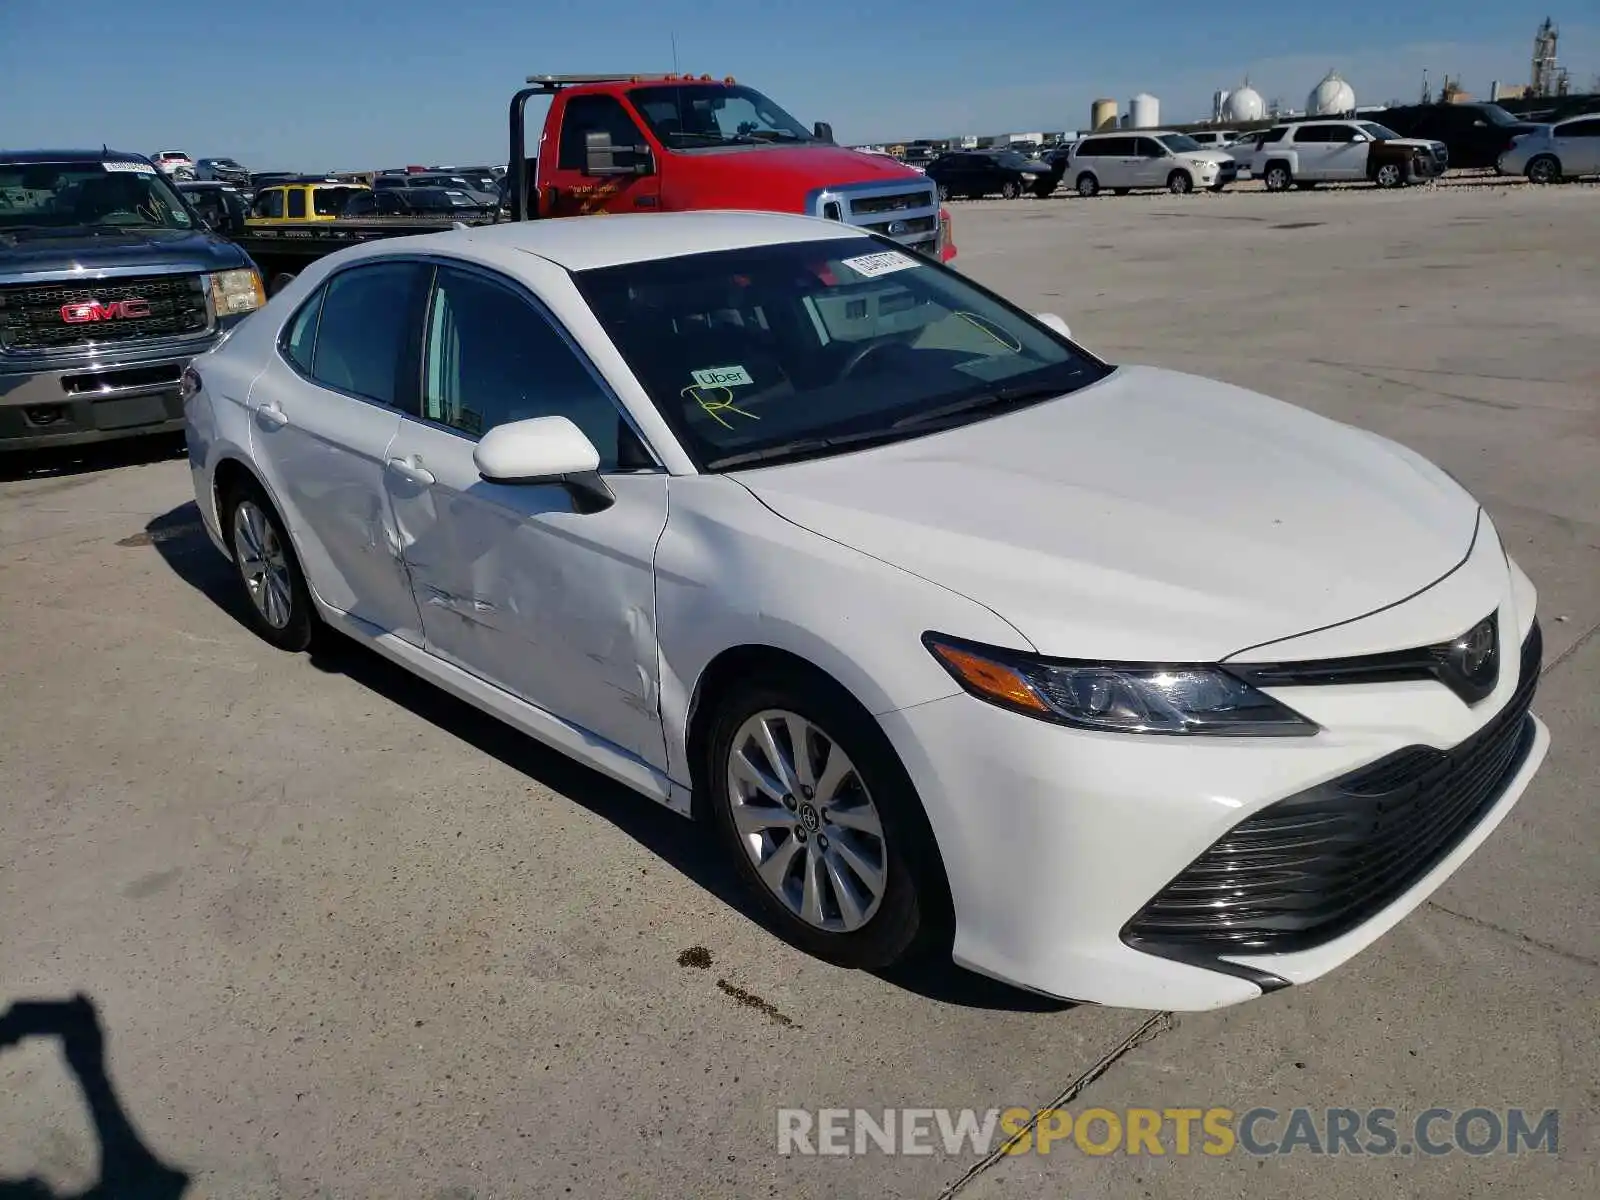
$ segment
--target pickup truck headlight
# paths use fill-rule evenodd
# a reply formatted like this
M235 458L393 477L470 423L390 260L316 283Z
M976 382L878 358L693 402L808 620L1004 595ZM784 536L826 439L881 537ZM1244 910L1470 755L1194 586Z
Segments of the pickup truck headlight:
M1042 720L1092 731L1175 735L1306 736L1317 733L1319 726L1219 667L1200 665L1107 664L1046 659L929 633L922 640L934 657L966 691L985 701Z
M254 268L243 268L209 274L208 284L214 311L220 317L251 312L263 306L266 299L260 275Z

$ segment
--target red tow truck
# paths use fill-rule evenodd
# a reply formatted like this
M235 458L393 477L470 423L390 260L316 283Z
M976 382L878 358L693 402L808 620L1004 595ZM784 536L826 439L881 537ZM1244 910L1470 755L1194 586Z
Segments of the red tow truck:
M802 213L866 228L943 262L956 257L948 213L940 208L933 181L890 158L861 154L835 144L830 126L819 122L809 130L766 96L729 75L531 75L510 102L508 170L512 219L574 215L731 208ZM536 156L527 156L525 117L529 99L550 97Z
M862 154L835 144L830 126L819 122L809 130L763 94L726 76L616 75L531 75L510 103L507 205L514 220L593 214L735 209L801 213L869 229L920 253L947 263L956 256L949 215L939 205L935 182L891 158ZM273 295L310 262L359 242L449 228L451 220L426 217L354 217L282 227L238 221L219 231L234 240L257 265ZM527 155L526 108L533 97L550 98L536 155ZM498 217L476 217L465 223L483 223Z

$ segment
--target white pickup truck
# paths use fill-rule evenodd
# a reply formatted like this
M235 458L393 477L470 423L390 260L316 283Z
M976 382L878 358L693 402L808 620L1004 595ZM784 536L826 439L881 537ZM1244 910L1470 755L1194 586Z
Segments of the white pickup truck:
M1415 180L1442 176L1448 165L1448 149L1440 142L1405 138L1375 122L1360 120L1313 120L1280 125L1266 131L1250 159L1251 175L1264 181L1269 191L1286 191L1292 186L1308 189L1320 183L1368 180L1381 187L1401 187Z

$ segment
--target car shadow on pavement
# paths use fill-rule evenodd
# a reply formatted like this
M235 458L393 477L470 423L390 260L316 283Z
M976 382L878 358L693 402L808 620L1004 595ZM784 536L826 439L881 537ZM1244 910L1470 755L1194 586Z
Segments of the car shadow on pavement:
M751 902L703 828L497 720L485 720L479 711L353 640L335 634L320 639L309 659L320 670L344 675L609 822L689 879L776 937L780 936L762 910ZM247 629L244 594L228 562L216 552L203 528L197 507L191 501L149 522L140 540L152 546L178 577L209 598ZM956 968L946 960L878 973L887 983L940 1002L971 1008L1031 1012L1065 1011L1072 1004L1032 993Z
M69 477L135 465L144 465L171 460L186 453L182 434L161 434L78 447L15 451L0 454L0 482Z
M187 1189L191 1176L162 1162L143 1142L121 1103L105 1070L105 1034L93 1002L81 994L65 1000L26 1000L14 1002L0 1016L0 1051L33 1037L58 1037L66 1064L78 1081L98 1143L99 1169L97 1182L84 1192L58 1193L40 1178L0 1178L0 1200L178 1200Z

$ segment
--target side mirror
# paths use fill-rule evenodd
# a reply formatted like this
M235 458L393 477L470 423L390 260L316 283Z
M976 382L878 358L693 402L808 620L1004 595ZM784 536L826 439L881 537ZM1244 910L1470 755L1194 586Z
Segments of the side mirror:
M1056 314L1047 312L1034 314L1037 321L1065 338L1071 339L1070 328L1063 318Z
M1368 134L1357 132L1351 140L1356 143L1366 143L1373 140Z
M506 485L557 485L565 487L578 503L579 511L592 512L611 506L613 497L598 473L599 453L583 432L567 417L549 416L497 425L481 438L474 452L474 463L485 482Z
M653 169L648 147L618 146L613 144L608 133L601 131L590 131L585 136L585 175L602 177L650 175Z
M831 124L826 122L815 122L813 129L814 137L820 141L832 144L835 140Z

